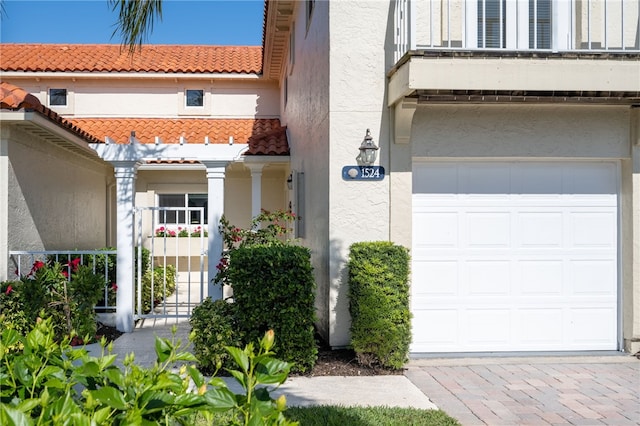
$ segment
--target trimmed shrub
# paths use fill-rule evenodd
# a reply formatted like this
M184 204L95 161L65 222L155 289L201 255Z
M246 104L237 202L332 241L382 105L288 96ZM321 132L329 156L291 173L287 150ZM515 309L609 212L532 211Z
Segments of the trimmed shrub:
M351 332L351 342L359 363L363 365L399 369L407 362L411 333L408 278L409 270L409 256L407 248L388 242L355 242L350 248L349 267L349 308L352 319Z
M314 365L317 357L317 350L314 338L314 291L315 287L310 260L310 251L306 248L298 246L270 244L241 247L231 251L228 269L228 278L233 285L238 327L245 335L245 342L257 341L267 330L273 329L278 339L276 347L276 356L294 364L293 370L299 372L309 371Z
M194 354L199 361L200 368L207 372L213 372L222 368L228 369L232 367L232 360L228 352L225 348L229 346L241 346L240 333L237 329L234 312L235 305L222 300L214 300L207 298L194 309L190 321L192 329L192 342L194 346Z

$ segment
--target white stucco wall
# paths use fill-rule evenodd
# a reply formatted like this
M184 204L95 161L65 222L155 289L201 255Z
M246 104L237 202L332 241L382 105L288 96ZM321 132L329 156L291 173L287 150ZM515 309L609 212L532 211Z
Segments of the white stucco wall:
M330 240L331 247L329 276L330 280L330 307L331 345L335 347L348 345L350 341L350 317L348 311L348 272L346 268L350 245L355 242L364 241L389 240L389 176L378 182L344 181L341 174L343 166L355 165L360 145L368 127L376 144L380 147L376 164L389 169L389 123L386 105L386 71L391 65L393 50L384 48L393 40L393 2L349 1L330 2L330 121L330 132L329 185L331 189L329 202ZM357 46L352 42L357 37Z
M334 248L329 239L329 153L329 36L328 29L330 2L316 1L312 18L308 30L306 23L304 2L296 2L294 25L295 29L295 63L292 69L287 67L282 78L287 78L288 100L284 101L284 83L281 87L281 120L288 128L291 151L291 170L304 173L304 219L305 237L300 239L302 244L310 249L317 287L315 300L318 330L327 339L329 335L329 257Z
M48 250L97 249L107 245L107 186L113 174L112 168L99 161L92 161L65 150L57 148L53 144L15 129L11 129L8 138L8 250Z
M604 106L538 105L533 106L507 105L458 105L419 106L413 118L412 135L412 157L493 157L600 158L629 158L629 107Z
M8 78L5 80L20 87L36 96L47 107L47 93L49 88L68 88L68 103L66 107L51 106L51 109L64 116L73 115L77 117L172 117L185 116L231 118L270 118L279 116L279 94L277 84L256 79L234 80L229 79L217 80L199 80L161 79L91 78L74 80L49 77L36 82L33 78ZM185 89L203 89L206 95L203 108L184 108L184 93Z

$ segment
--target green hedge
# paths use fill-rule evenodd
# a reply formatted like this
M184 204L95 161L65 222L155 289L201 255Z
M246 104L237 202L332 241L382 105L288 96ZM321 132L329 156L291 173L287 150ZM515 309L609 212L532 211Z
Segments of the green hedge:
M300 372L308 371L314 366L317 355L314 333L315 310L314 305L315 287L310 260L310 251L305 247L286 245L258 245L238 248L230 253L228 275L233 287L238 327L245 335L245 342L254 342L262 337L267 330L272 329L277 337L276 353L278 357L294 364L293 370Z
M388 242L362 242L353 244L350 248L350 255L348 264L349 272L349 307L352 320L351 331L351 342L359 363L369 366L378 366L399 369L408 361L408 352L411 339L411 316L409 304L409 288L408 284L409 268L409 256L407 248Z
M214 301L207 297L201 304L195 307L190 318L190 323L194 332L191 337L194 348L194 354L199 361L200 368L209 374L220 368L229 368L233 367L232 359L225 348L229 346L240 346L242 341L235 317L235 304L222 300Z

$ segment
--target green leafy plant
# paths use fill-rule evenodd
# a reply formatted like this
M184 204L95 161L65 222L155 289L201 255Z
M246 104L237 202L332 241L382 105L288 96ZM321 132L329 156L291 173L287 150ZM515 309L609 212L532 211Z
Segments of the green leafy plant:
M408 351L411 338L411 315L409 305L409 287L408 283L409 267L409 255L407 249L389 242L362 242L351 245L348 265L349 271L349 308L352 320L351 331L351 343L360 363L369 366L379 366L397 369L402 368L408 358Z
M4 283L4 296L0 297L0 310L6 313L2 325L25 333L35 322L36 318L41 317L51 318L58 337L76 335L75 343L80 343L82 339L95 338L96 326L95 305L102 297L105 283L103 277L93 272L92 267L80 264L80 257L69 260L65 265L58 262L49 262L35 261L29 273L16 282Z
M264 335L257 354L250 345L243 350L232 347L227 348L238 367L230 372L243 387L243 393L234 394L220 378L214 378L208 383L196 367L185 363L195 361L194 355L183 351L184 346L174 340L156 338L155 345L157 360L152 368L137 367L133 354L126 356L122 368L115 364L116 358L102 340L102 354L98 357L90 356L85 349L72 349L68 337L57 342L51 319L37 320L34 328L25 336L12 329L3 329L0 335L0 425L54 424L97 425L192 425L197 415L206 417L211 425L215 413L228 413L233 424L254 425L293 425L284 416L286 402L284 395L276 400L271 398L269 386L278 386L286 380L289 365L272 357L273 332Z
M230 368L232 359L225 348L229 346L239 346L242 340L235 316L235 304L222 300L214 300L207 298L194 309L189 321L192 328L192 338L194 353L199 361L199 366L205 371L211 372L221 368Z
M247 342L254 341L268 329L273 329L279 337L281 343L276 350L277 356L294 364L294 372L305 372L314 367L317 356L317 349L314 336L315 306L315 286L310 259L310 251L305 247L288 245L258 245L239 248L231 252L228 276L233 283L235 310L238 327L245 334Z

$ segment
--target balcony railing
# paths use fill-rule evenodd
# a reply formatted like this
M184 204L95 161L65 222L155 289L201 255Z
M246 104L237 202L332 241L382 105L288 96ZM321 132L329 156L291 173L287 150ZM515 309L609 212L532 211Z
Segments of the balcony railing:
M408 50L476 50L574 52L597 53L640 53L640 43L639 27L640 7L639 0L395 0L395 57L396 63Z

